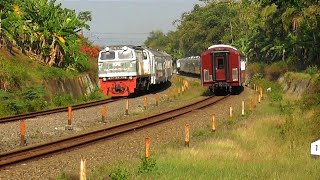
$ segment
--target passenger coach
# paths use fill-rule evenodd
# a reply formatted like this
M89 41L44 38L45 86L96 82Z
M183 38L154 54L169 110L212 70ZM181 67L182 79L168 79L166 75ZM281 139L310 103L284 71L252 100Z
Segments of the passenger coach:
M245 73L246 59L244 55L238 50L236 48L229 45L220 44L211 46L205 51L201 55L201 79L202 85L209 88L213 92L220 91L224 91L234 93L242 89L245 79Z

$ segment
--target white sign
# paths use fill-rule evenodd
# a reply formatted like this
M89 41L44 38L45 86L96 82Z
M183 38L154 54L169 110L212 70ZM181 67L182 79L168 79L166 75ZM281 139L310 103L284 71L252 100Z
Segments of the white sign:
M311 155L319 155L320 157L320 139L316 141L312 143L311 144Z

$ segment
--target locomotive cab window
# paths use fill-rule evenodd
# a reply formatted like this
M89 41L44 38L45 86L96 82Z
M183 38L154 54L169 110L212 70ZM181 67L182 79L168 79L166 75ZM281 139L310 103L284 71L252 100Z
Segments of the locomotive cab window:
M110 60L115 59L115 52L102 52L101 55L100 59L103 60Z
M218 58L218 69L224 69L224 59L222 58Z
M121 59L132 59L133 57L133 52L129 50L125 51L119 51L118 54L118 58Z

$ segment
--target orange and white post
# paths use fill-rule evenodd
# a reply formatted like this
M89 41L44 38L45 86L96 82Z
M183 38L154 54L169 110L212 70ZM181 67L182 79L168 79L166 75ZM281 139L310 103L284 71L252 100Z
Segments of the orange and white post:
M229 112L230 110L230 116L229 114L230 120L231 120L233 116L233 108L231 106L230 108Z
M127 98L126 103L125 115L129 115L129 100Z
M212 118L212 131L214 132L216 129L216 115L217 114L213 113Z
M149 158L151 153L150 152L151 141L150 137L146 137L145 140L145 158Z
M190 137L190 132L189 125L187 122L185 125L185 146L188 147L189 147Z
M20 145L23 146L25 145L25 121L24 120L20 120L20 129L21 141Z
M146 111L147 107L147 96L145 96L144 99L144 108Z
M183 81L183 85L186 91L188 89L187 85L187 81Z
M82 160L81 158L80 167L80 178L78 179L82 180L86 180L86 160Z
M180 86L178 89L178 97L180 95L181 91Z
M156 106L158 106L159 102L159 94L156 94Z
M261 101L261 94L259 94L258 97L258 103L262 102Z
M101 109L102 117L102 122L105 122L106 121L107 109L106 105L102 105L102 111Z
M68 106L68 125L71 125L72 117L72 106Z
M182 89L182 93L184 93L185 90L183 85L181 88Z
M242 116L246 115L245 114L245 103L246 102L242 101Z

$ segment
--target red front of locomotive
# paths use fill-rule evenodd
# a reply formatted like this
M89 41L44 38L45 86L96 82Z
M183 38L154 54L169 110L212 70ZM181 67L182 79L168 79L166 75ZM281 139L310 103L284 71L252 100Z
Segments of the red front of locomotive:
M212 92L219 90L227 91L231 92L232 90L236 89L241 86L241 67L240 63L241 57L241 53L235 48L231 46L227 45L213 45L201 54L201 79L202 85L208 87Z
M136 87L136 85L137 77L132 77L132 79L124 79L118 80L120 79L114 80L104 80L103 78L99 78L100 87L103 93L109 96L114 97L128 96L131 94L133 94Z

